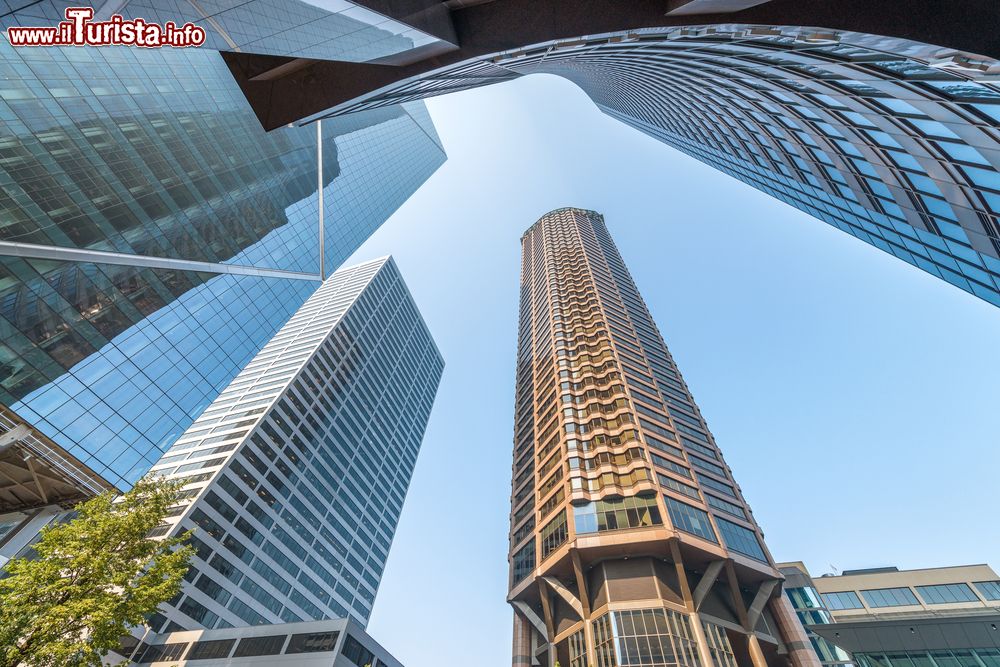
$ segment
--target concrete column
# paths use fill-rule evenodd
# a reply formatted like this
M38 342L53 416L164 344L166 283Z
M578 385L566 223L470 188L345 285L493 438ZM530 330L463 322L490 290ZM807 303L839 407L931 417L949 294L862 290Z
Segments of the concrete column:
M514 610L513 629L512 662L512 667L531 667L533 662L532 633L531 624L520 614Z
M820 661L807 634L787 597L783 594L773 597L769 604L781 638L788 651L789 658L793 667L820 667Z
M765 657L760 646L759 641L755 635L752 632L747 634L748 640L748 647L752 662L755 667L768 667Z
M587 665L597 665L595 638L593 630L593 624L591 620L585 618L584 623L584 634L586 646Z
M698 646L698 650L699 656L704 667L719 667L714 663L705 631L699 613L690 613L690 620L693 626L693 630Z

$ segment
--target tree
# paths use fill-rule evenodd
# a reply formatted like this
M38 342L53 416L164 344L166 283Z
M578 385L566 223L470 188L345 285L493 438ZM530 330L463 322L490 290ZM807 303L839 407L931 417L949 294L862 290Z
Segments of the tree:
M37 557L10 560L5 569L6 578L0 579L0 667L88 667L101 665L101 657L119 646L120 639L179 591L194 548L184 544L190 534L162 540L150 538L148 533L163 520L169 507L177 501L179 484L148 477L119 497L109 491L76 506L77 517L68 522L44 528L34 548Z

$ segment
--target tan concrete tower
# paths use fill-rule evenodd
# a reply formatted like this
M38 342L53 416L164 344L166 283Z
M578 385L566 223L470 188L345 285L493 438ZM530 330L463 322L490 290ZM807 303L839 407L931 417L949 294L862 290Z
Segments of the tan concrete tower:
M598 213L568 207L545 214L522 237L522 273L516 387L510 554L510 601L514 608L513 666L610 667L818 667L819 663L797 618L780 593L781 579L751 512L689 392Z

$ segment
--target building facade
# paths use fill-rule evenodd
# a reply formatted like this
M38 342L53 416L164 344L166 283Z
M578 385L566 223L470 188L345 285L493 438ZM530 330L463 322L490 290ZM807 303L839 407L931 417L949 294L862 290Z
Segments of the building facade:
M399 81L306 118L324 118L504 81L534 73L556 74L572 81L591 97L601 111L668 145L995 305L1000 301L1000 61L912 40L840 30L777 25L721 23L667 28L646 28L543 42L475 58Z
M817 635L808 628L813 625L834 623L833 616L825 601L818 591L804 564L800 562L778 564L778 568L785 577L784 592L806 630L818 658L824 667L854 667L850 654L836 645Z
M168 448L317 287L445 161L445 155L423 103L399 105L310 127L263 131L217 51L209 49L69 48L15 48L0 38L0 401L74 460L119 489L128 488ZM22 24L39 24L36 14L57 3L32 3ZM22 15L5 12L3 26ZM358 46L366 32L352 36Z
M366 633L365 628L349 617L320 621L281 624L277 626L250 626L212 630L177 631L146 638L121 648L117 665L123 656L129 658L128 665L167 667L226 667L250 665L288 667L404 667L401 663Z
M814 621L808 626L811 633L849 653L854 664L864 667L996 667L1000 661L1000 576L986 564L909 570L887 567L845 571L839 575L825 575L811 579L822 606L829 610L828 620ZM808 572L802 563L791 563L784 566L798 570L808 578Z
M197 553L180 595L149 625L154 632L264 625L349 617L366 626L443 368L440 355L392 259L384 258L339 270L320 287L151 470L155 475L183 481L182 501L153 535L175 535L194 528Z
M781 576L770 557L757 524L598 213L569 207L547 213L523 235L510 534L510 601L515 611L513 664L582 667L668 666L717 667L817 664L801 625L780 591Z

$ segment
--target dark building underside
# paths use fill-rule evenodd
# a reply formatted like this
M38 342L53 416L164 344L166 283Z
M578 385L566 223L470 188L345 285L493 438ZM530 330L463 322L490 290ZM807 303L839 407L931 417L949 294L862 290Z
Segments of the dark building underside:
M403 61L388 59L380 63L354 63L227 52L222 55L265 129L271 130L302 119L394 83L453 64L546 41L643 28L730 23L818 27L908 39L990 57L1000 57L1000 12L996 0L957 0L947 3L925 0L771 0L750 7L761 0L477 0L357 0L361 4L439 37L451 50L410 51Z

